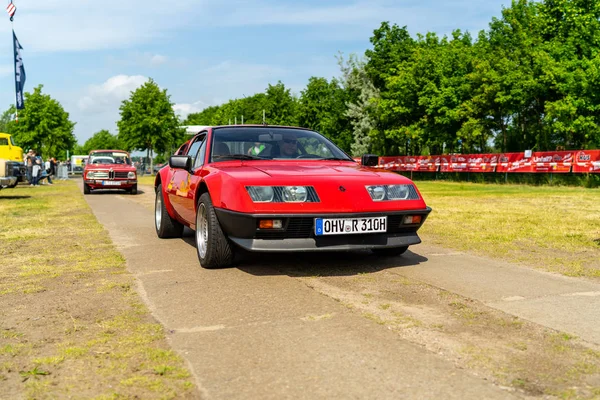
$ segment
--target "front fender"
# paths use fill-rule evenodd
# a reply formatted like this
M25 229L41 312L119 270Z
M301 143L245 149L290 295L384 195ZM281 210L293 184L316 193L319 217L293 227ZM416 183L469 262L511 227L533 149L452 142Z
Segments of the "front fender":
M155 178L154 187L156 193L159 184L162 184L163 200L168 213L172 218L176 218L176 214L174 209L170 201L170 199L167 193L167 188L171 180L171 173L170 168L162 168L158 173Z

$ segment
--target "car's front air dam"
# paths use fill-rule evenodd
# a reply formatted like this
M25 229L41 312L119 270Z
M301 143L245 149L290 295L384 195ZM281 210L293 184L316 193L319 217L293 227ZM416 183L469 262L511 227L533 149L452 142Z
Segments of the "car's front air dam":
M394 235L346 235L334 237L326 237L299 239L277 239L273 240L265 239L253 239L230 237L231 241L245 250L259 252L263 251L268 252L299 252L336 251L363 250L383 248L402 247L421 243L421 240L415 232L410 234Z

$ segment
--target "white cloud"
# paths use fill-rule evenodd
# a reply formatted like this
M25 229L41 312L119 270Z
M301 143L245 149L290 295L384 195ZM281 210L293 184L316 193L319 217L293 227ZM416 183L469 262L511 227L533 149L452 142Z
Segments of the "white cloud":
M184 119L190 114L199 112L206 108L208 104L200 100L193 103L182 103L176 104L172 107L177 115Z
M86 95L81 98L78 103L79 109L84 112L94 113L109 110L118 109L119 104L130 96L131 92L148 81L148 78L140 75L131 76L123 75L118 75L110 78L101 85L90 85Z

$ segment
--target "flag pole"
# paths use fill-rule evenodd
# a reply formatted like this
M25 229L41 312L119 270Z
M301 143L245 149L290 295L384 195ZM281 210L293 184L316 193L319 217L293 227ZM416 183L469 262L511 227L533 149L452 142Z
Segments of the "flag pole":
M18 124L19 122L19 109L17 103L17 99L15 99L15 123ZM14 36L15 29L15 22L13 21L13 17L10 17L10 27L12 28L13 34ZM13 49L15 45L14 40L15 42L15 40L13 36L12 42L13 40ZM13 65L15 62L15 60L13 60ZM15 63L15 65L15 70L17 67ZM16 69L15 72L16 74Z
M11 28L13 36L11 40L13 43L13 50L15 46L14 39L14 12L10 17L11 24ZM18 104L16 98L15 99L15 123L18 123ZM14 58L14 51L13 53L13 63L15 66L15 75L16 73L16 64ZM12 0L9 3L14 4Z

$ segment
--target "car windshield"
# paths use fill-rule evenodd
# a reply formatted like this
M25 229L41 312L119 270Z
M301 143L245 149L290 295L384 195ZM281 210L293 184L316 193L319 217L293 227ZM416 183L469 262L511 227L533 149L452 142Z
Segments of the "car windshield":
M336 160L355 161L327 138L317 132L301 129L269 127L224 127L214 129L211 149L211 161L215 162L235 159L246 160L270 160L293 159Z
M131 165L131 162L127 153L119 152L95 152L90 155L89 164L126 164Z

